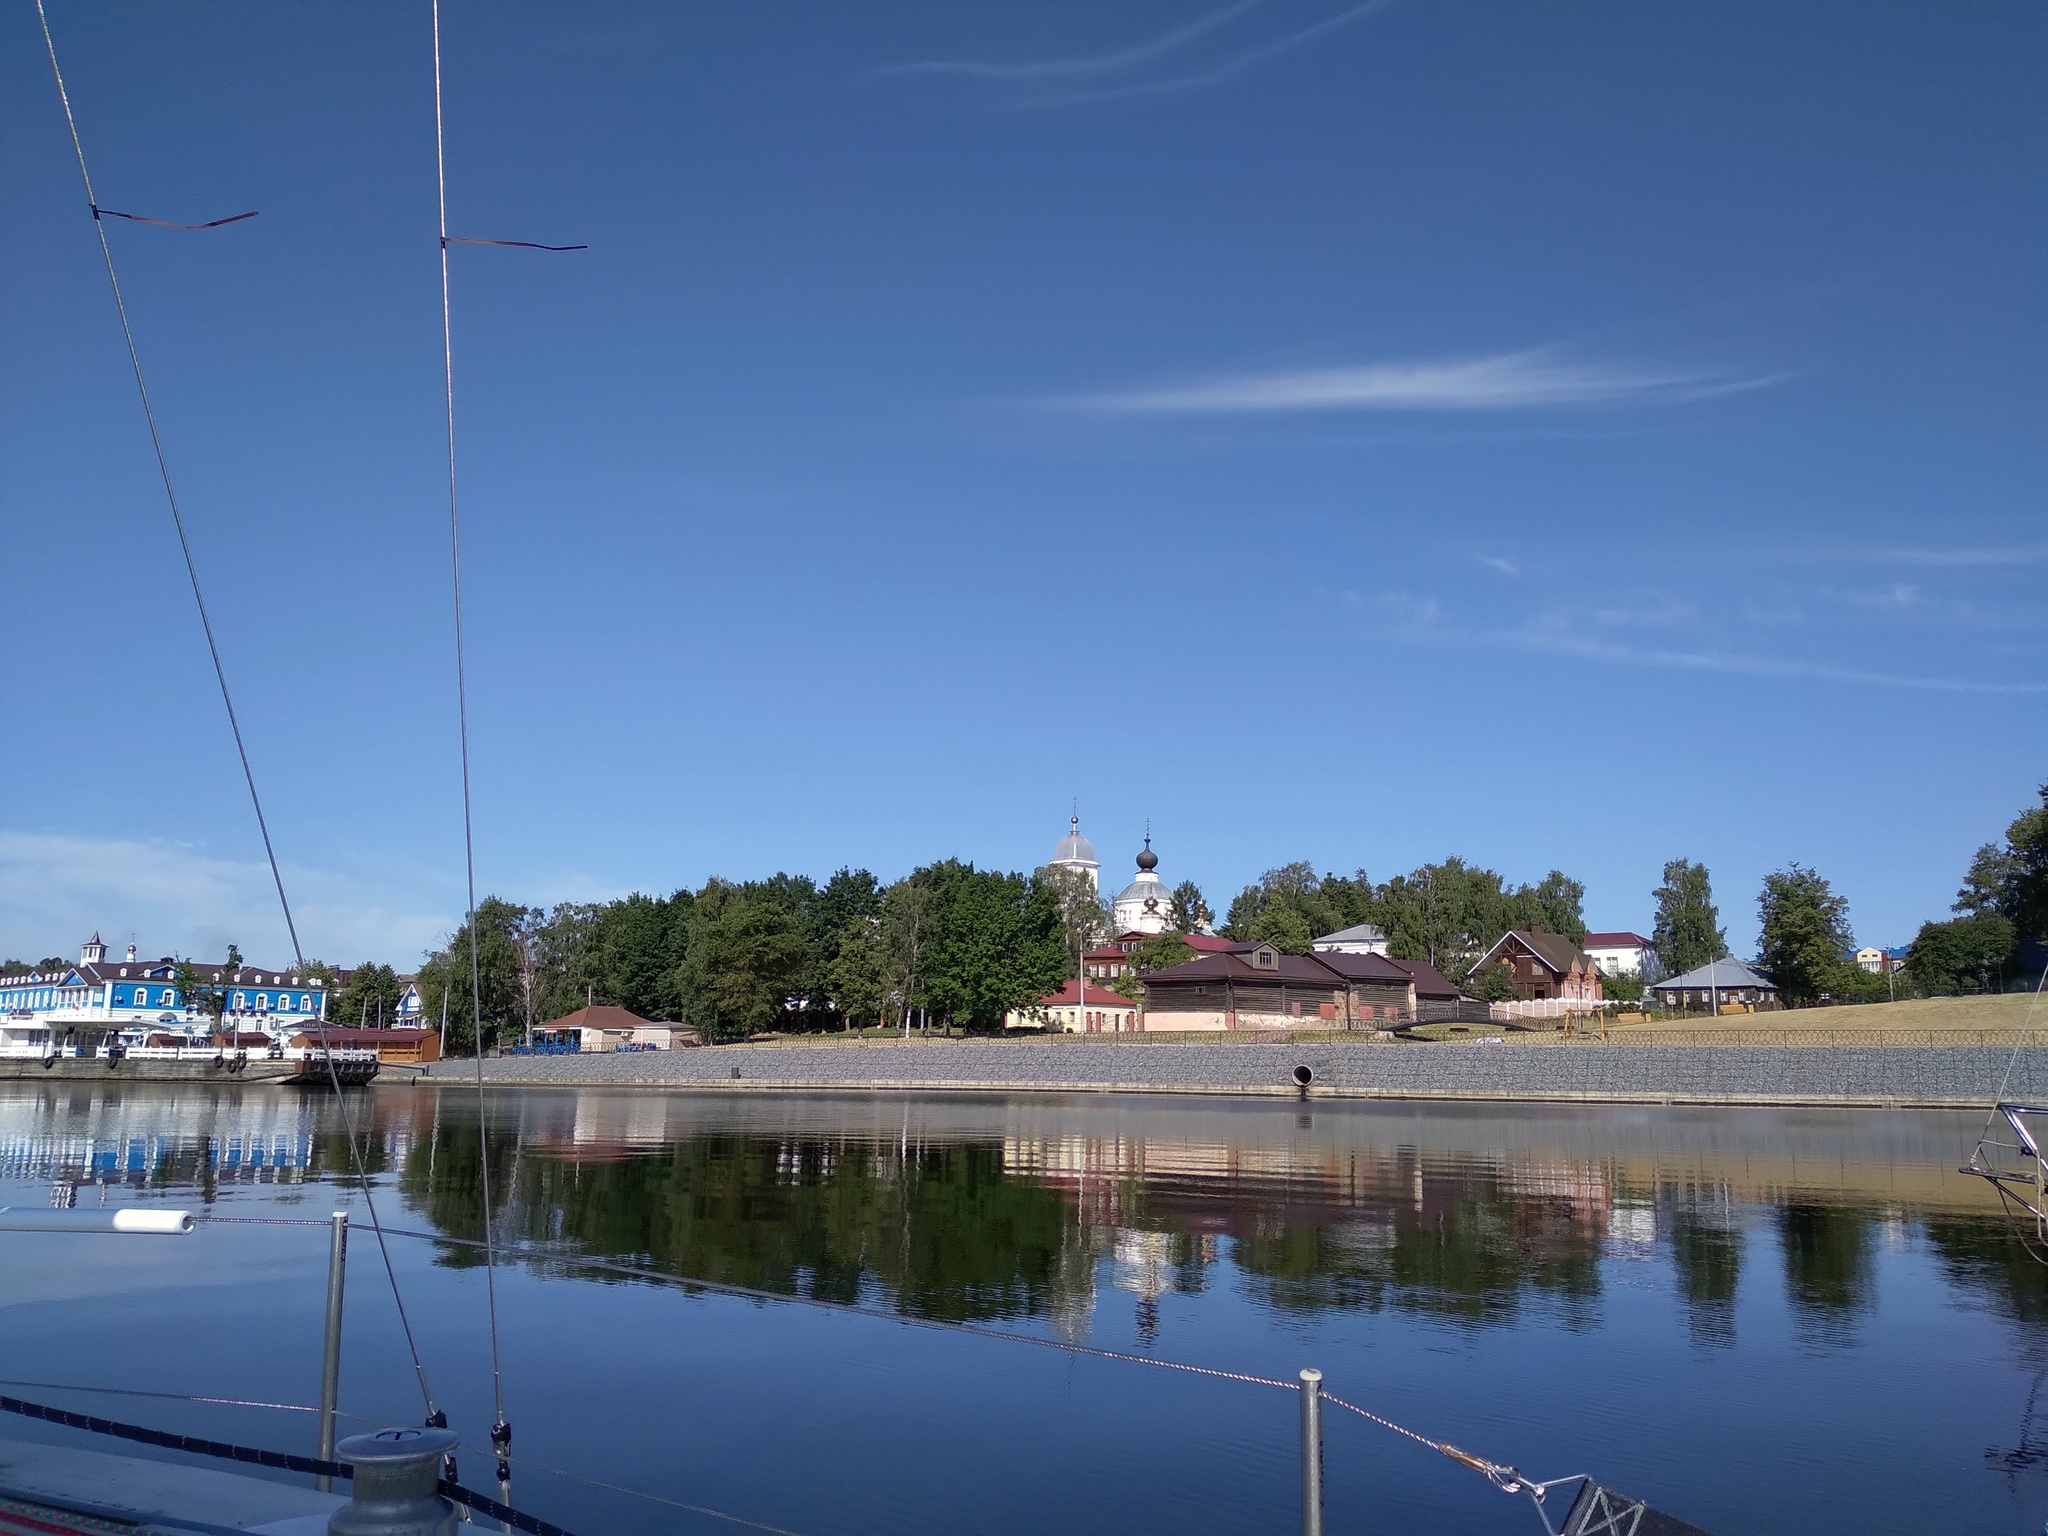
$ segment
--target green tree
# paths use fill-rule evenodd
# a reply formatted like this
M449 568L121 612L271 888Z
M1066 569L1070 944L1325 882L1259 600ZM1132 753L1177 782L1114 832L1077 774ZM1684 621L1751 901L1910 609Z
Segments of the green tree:
M1129 966L1114 984L1114 990L1133 1001L1143 1001L1143 978L1157 971L1164 970L1196 958L1196 953L1186 942L1181 932L1169 931L1147 937L1132 950L1129 956Z
M805 946L794 917L777 894L754 885L733 884L713 877L695 896L689 921L686 951L679 973L683 1017L713 1038L736 1038L785 1024L800 976Z
M1497 961L1476 969L1464 983L1464 990L1468 995L1488 1002L1513 1000L1520 995L1511 969L1503 963Z
M897 882L883 894L881 935L886 956L888 988L895 1001L901 1025L907 1033L911 1011L923 1004L924 967L929 941L932 894L929 886L913 878Z
M2004 969L2012 962L2016 936L2013 924L1997 911L1986 910L1945 922L1924 922L1908 953L1903 970L1911 990L1924 996L1998 990Z
M1604 998L1620 1001L1636 1002L1642 999L1646 984L1641 972L1631 971L1602 975L1602 994Z
M1172 928L1179 933L1206 933L1214 921L1214 914L1208 905L1198 885L1192 880L1183 880L1172 891L1169 906L1169 921Z
M445 999L450 1049L478 1050L493 1047L524 1015L521 981L522 948L518 937L531 915L528 909L491 896L480 903L476 911L473 986L471 925L465 921L443 948L428 954L417 978L425 1018L439 1024Z
M1363 869L1357 869L1352 876L1322 875L1319 885L1319 893L1327 912L1328 928L1319 930L1319 935L1367 923L1382 925L1381 893Z
M1758 899L1760 924L1759 964L1778 987L1781 997L1792 1006L1808 1005L1823 995L1858 989L1845 972L1856 969L1846 956L1855 948L1846 899L1833 892L1829 882L1815 871L1793 864L1766 877Z
M1576 946L1583 943L1587 930L1583 917L1584 884L1553 868L1538 885L1520 887L1507 899L1509 926L1517 928L1539 928L1567 938Z
M889 994L889 954L882 936L880 916L855 918L840 929L837 949L827 977L834 1006L850 1023L880 1022Z
M1683 974L1730 954L1712 896L1709 873L1706 866L1680 858L1665 863L1662 884L1654 893L1657 909L1652 941L1667 974Z
M347 987L330 995L327 1011L328 1022L339 1027L379 1026L390 1027L396 1018L396 1006L403 989L391 967L366 960L352 970Z
M1106 941L1110 936L1110 910L1093 885L1082 872L1064 866L1045 866L1034 872L1033 881L1049 892L1060 915L1066 966L1062 979L1079 976L1080 954Z
M870 871L841 868L805 903L799 915L799 925L805 941L805 987L808 1009L822 1022L837 1024L847 1012L857 1012L864 1020L874 1018L875 1008L848 1009L835 978L844 936L858 927L872 935L883 897L880 884Z
M1268 923L1278 922L1288 935L1305 930L1307 937L1297 952L1305 952L1314 937L1334 931L1338 925L1324 892L1322 880L1308 861L1298 861L1267 870L1256 885L1244 888L1232 903L1222 932L1239 941L1266 936L1255 931L1261 919L1284 910L1294 921L1271 916Z
M1250 921L1246 937L1252 940L1269 943L1286 954L1305 955L1310 951L1314 935L1308 922L1297 908L1283 901L1271 901Z
M237 945L229 943L223 963L218 967L182 959L174 969L174 984L185 1006L196 1010L215 1031L219 1029L226 1008L230 985L244 961Z
M975 868L956 859L919 869L913 878L931 891L924 965L924 995L929 1008L948 1023L986 1030L998 1028L1009 1009L1038 997L1059 984L1067 973L1063 892L1057 883Z
M2011 923L2021 939L2048 939L2048 783L2038 791L2042 804L2023 813L2007 827L2005 846L1987 843L1978 850L1954 905L1954 911L1967 915L1996 914Z
M1477 958L1512 925L1507 895L1499 875L1453 857L1389 880L1382 889L1380 923L1389 935L1389 953L1396 958L1425 961L1455 982L1463 982Z

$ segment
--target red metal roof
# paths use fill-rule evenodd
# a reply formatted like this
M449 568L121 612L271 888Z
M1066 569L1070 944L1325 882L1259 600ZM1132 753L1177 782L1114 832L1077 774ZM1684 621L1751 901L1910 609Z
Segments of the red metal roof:
M1138 1006L1136 1002L1112 990L1100 981L1091 981L1087 987L1086 998L1088 1006L1112 1009L1119 1007L1135 1010ZM1046 1007L1063 1006L1079 1006L1081 1002L1080 985L1078 979L1069 979L1061 989L1037 1000L1038 1006Z
M538 1027L549 1032L577 1028L628 1030L651 1022L621 1007L610 1005L592 1005L547 1022Z

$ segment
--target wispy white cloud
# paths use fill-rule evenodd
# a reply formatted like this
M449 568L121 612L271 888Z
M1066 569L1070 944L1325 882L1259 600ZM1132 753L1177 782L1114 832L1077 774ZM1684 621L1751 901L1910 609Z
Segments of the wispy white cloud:
M1698 604L1689 599L1651 596L1640 600L1596 607L1577 612L1554 614L1547 621L1568 631L1573 624L1583 622L1606 629L1651 627L1664 629L1695 623L1699 617Z
M2048 683L1992 682L1895 674L1796 659L1766 657L1714 650L1694 651L1641 647L1543 629L1525 629L1497 634L1493 638L1505 644L1626 665L1876 686L1885 688L1981 695L2036 695L2048 693Z
M0 831L0 949L31 961L46 954L75 954L79 942L97 928L111 945L134 940L146 953L219 953L230 940L266 963L289 963L289 945L266 864L219 858L191 845L162 841ZM454 928L459 919L451 914L401 910L384 893L328 871L290 867L285 872L302 941L309 955L345 964L373 956L405 967Z
M1893 548L1879 547L1851 551L1863 558L1881 563L1933 568L1969 568L2031 565L2048 561L2048 542L2022 545L1939 548Z
M1380 593L1376 599L1376 607L1394 628L1415 633L1432 629L1442 612L1442 605L1437 599L1417 596L1403 592Z
M1260 0L1245 0L1132 47L1103 54L1066 59L1016 63L934 60L888 66L877 73L884 75L921 75L956 76L1009 81L1032 81L1096 76L1136 69L1169 56L1254 8Z
M1219 85L1388 7L1392 0L1367 0L1298 29L1205 62L1181 61L1192 47L1258 7L1261 0L1245 0L1135 46L1102 54L1067 59L1010 63L979 61L928 60L890 66L878 72L882 76L936 76L986 80L1024 89L1029 104L1044 106L1188 91Z
M1504 628L1457 618L1444 623L1445 606L1438 598L1394 591L1376 599L1386 634L1420 643L1463 649L1507 649L1541 652L1618 665L1930 692L1986 696L2031 696L2048 694L2048 682L1985 680L1895 673L1796 657L1763 655L1706 644L1640 645L1625 637L1631 629L1683 630L1699 622L1699 609L1689 600L1594 608L1557 607L1532 616L1515 627Z
M1525 351L1488 357L1298 369L1231 376L1189 383L1067 396L1056 405L1103 414L1152 415L1274 414L1352 411L1474 412L1641 403L1683 403L1765 387L1781 380L1783 375L1742 378L1559 361L1545 351Z
M1510 577L1518 577L1520 573L1517 565L1506 557L1498 556L1479 556L1479 563L1503 575Z
M1823 587L1818 590L1820 596L1851 607L1869 610L1894 611L1908 611L1923 607L1926 599L1915 584L1900 582L1876 589L1850 589Z

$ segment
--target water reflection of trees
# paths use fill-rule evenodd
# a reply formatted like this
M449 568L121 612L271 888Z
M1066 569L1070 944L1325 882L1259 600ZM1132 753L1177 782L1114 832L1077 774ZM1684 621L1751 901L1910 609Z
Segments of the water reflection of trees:
M1786 1275L1787 1293L1799 1326L1831 1336L1871 1304L1874 1292L1871 1214L1860 1209L1791 1202L1778 1208L1777 1219Z
M1600 1291L1601 1234L1586 1211L1559 1197L1522 1195L1485 1176L1467 1178L1434 1198L1341 1221L1259 1223L1237 1240L1234 1257L1272 1305L1285 1311L1312 1312L1333 1308L1395 1309L1476 1322L1500 1322L1513 1317L1531 1292L1552 1295L1568 1304L1567 1316L1579 1320Z
M912 1148L718 1136L676 1143L657 1153L592 1160L519 1151L511 1136L493 1136L491 1145L498 1228L504 1240L641 1263L683 1276L843 1302L874 1299L876 1291L914 1314L963 1320L1053 1311L1077 1248L1086 1262L1087 1232L1054 1193L1004 1174L999 1146L958 1144ZM416 1147L403 1174L404 1192L450 1235L481 1236L482 1218L476 1137L440 1136L438 1147ZM474 1250L453 1250L449 1262L475 1263Z
M645 1264L676 1274L840 1301L878 1301L931 1317L1042 1316L1071 1338L1088 1333L1097 1306L1119 1291L1133 1296L1140 1338L1158 1328L1162 1303L1210 1285L1219 1256L1234 1260L1233 1282L1277 1312L1393 1309L1481 1327L1514 1319L1533 1299L1555 1304L1568 1324L1592 1317L1610 1255L1666 1262L1695 1343L1732 1344L1753 1233L1778 1240L1784 1295L1803 1338L1829 1346L1875 1304L1880 1222L1911 1222L1953 1293L1975 1298L2020 1326L2018 1347L2048 1370L2048 1273L1996 1214L1970 1211L1919 1159L1886 1172L1908 1186L1887 1201L1876 1180L1816 1187L1810 1165L1788 1156L1753 1163L1716 1153L1686 1160L1520 1149L1497 1156L1314 1136L1306 1119L1290 1135L1132 1134L1125 1119L1080 1117L931 1142L866 1126L816 1133L801 1115L790 1134L680 1127L661 1098L508 1100L489 1138L500 1230L519 1244ZM186 1093L116 1083L49 1086L18 1096L4 1153L8 1178L190 1191L209 1202L245 1184L355 1179L338 1109L329 1098L227 1088ZM477 1128L460 1096L363 1091L348 1102L372 1177L396 1172L408 1200L450 1235L481 1235ZM448 1247L443 1263L480 1263L473 1249Z
M1740 1221L1726 1200L1675 1200L1669 1207L1666 1229L1678 1294L1686 1309L1689 1332L1695 1344L1723 1348L1735 1342L1735 1300L1743 1260L1744 1236Z
M2032 1355L2040 1363L2048 1366L2048 1337L2042 1329L2048 1322L2048 1264L2028 1251L2009 1222L1996 1215L1978 1216L1941 1215L1928 1217L1923 1228L1930 1247L1940 1258L1949 1283L1984 1299L2014 1321L2027 1325L2026 1334Z

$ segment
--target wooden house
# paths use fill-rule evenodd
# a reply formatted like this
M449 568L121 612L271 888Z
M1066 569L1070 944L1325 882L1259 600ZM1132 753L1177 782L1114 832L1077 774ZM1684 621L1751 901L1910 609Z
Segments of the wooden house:
M1602 997L1600 973L1592 958L1571 939L1533 927L1527 930L1510 930L1480 958L1473 968L1474 975L1496 962L1507 967L1519 996L1526 999L1548 998L1597 1000Z
M381 1063L412 1065L423 1065L440 1059L440 1040L437 1032L429 1029L386 1029L329 1027L325 1032L325 1042L330 1049L375 1049ZM319 1031L303 1031L290 1039L293 1048L319 1048L323 1042Z
M1223 1031L1249 1029L1381 1029L1415 1021L1415 978L1398 963L1377 955L1334 952L1299 956L1283 953L1267 942L1243 942L1144 977L1146 1031Z

